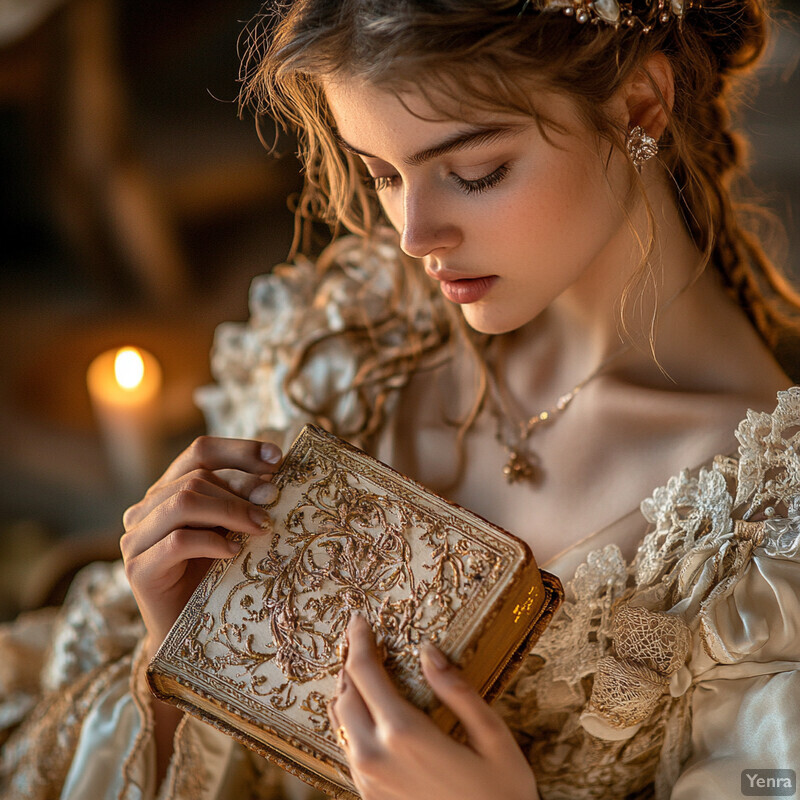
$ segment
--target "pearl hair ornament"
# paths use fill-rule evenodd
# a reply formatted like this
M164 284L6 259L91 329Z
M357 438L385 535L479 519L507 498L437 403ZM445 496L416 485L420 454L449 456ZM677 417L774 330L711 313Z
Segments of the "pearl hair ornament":
M674 18L681 22L689 9L700 7L701 3L696 0L647 0L643 3L632 0L524 0L518 18L529 9L542 12L560 11L568 17L574 17L579 24L606 24L616 28L625 27L638 27L642 32L647 33L660 23L667 23Z

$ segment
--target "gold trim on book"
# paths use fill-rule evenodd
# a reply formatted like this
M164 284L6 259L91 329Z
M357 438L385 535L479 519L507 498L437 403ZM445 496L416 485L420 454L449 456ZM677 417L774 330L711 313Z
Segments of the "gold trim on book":
M185 608L148 669L148 680L157 694L218 727L314 783L325 782L350 791L339 774L347 772L346 760L325 712L344 658L342 644L349 617L355 609L368 618L387 656L386 665L406 698L427 712L436 708L435 699L421 672L417 647L425 640L434 642L480 691L490 692L509 665L517 664L514 647L525 640L550 603L558 604L557 590L545 587L528 545L507 532L425 488L331 434L309 425L297 437L274 480L280 495L270 508L275 528L270 537L231 536L242 543L242 551L232 559L215 562ZM456 724L436 711L433 716L447 732ZM512 627L513 616L526 622L521 630Z
M538 593L540 588L538 584L534 584L529 590L526 598L524 602L515 606L512 613L514 614L514 623L517 624L526 615L530 613L538 598Z
M352 783L347 789L342 778L350 773L346 766L341 768L343 774L331 779L310 767L301 765L282 752L225 721L215 714L208 713L195 704L161 689L161 684L151 669L147 671L151 690L158 699L168 702L232 737L249 748L330 797L339 800L361 800ZM519 645L500 667L496 676L484 694L484 699L491 702L499 697L510 682L517 670L548 625L563 600L563 590L560 580L554 575L541 570L545 600L526 635ZM453 733L458 738L463 738L463 733L457 728Z

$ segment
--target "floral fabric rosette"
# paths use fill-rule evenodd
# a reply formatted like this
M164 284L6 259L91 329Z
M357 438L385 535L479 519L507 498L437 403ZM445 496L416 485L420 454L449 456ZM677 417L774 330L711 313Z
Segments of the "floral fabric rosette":
M315 263L302 256L252 280L249 298L250 319L246 322L222 323L216 330L210 363L215 384L198 388L194 398L205 414L209 431L215 435L263 439L283 435L287 443L313 415L309 409L320 412L340 436L359 428L365 390L352 388L365 359L365 348L343 333L351 329L381 325L380 345L387 348L402 344L404 318L395 312L399 286L402 280L402 269L395 245L384 239L367 240L349 235L330 244ZM429 324L429 318L421 311L412 320L417 327ZM286 382L304 351L306 358L293 376L289 392ZM380 387L374 383L366 391L377 391ZM383 383L391 388L390 379Z

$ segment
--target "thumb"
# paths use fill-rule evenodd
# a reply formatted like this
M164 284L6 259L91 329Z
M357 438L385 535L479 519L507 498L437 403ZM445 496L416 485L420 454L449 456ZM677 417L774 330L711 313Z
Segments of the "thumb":
M503 751L508 752L508 746L517 746L512 734L502 719L464 678L460 670L448 661L442 652L430 643L424 643L421 648L421 662L425 678L439 699L458 717L464 728L474 749L482 755L488 755Z

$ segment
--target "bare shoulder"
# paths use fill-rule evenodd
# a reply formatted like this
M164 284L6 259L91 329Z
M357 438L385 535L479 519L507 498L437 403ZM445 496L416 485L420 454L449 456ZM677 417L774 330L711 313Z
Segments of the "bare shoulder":
M735 389L723 385L716 390L632 382L616 375L598 379L595 386L587 388L580 411L571 419L564 418L557 449L552 450L553 464L558 463L560 469L550 482L549 495L562 510L569 503L571 528L586 534L611 525L637 509L642 501L684 469L693 469L710 464L716 455L734 455L737 451L736 429L750 410L773 412L777 403L777 393L792 383L778 370L766 381L763 368L751 381ZM574 503L575 487L580 487L581 504Z
M701 462L710 454L726 451L726 444L735 442L735 430L749 410L771 412L776 406L778 392L791 387L791 381L784 376L776 376L770 381L757 374L751 383L733 389L726 387L713 390L677 386L669 387L657 387L612 379L608 380L597 394L596 414L613 421L614 435L621 444L627 441L634 449L640 449L645 442L684 454L679 458L687 468Z

